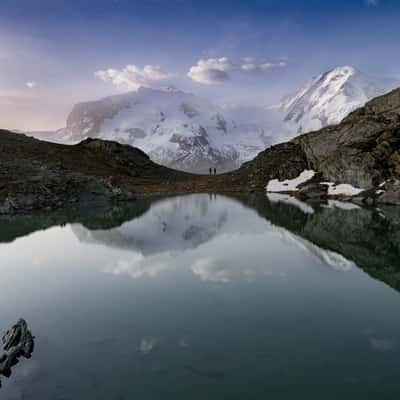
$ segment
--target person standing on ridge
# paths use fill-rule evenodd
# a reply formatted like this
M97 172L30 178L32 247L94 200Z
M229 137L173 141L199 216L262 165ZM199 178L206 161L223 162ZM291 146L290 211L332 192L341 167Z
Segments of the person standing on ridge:
M209 171L210 177L212 174L212 169L210 166Z
M216 168L214 166L214 175L216 175Z

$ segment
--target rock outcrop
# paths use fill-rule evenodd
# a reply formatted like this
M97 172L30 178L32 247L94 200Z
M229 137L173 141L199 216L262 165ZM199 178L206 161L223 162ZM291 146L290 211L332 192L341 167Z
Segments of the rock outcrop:
M18 363L20 357L30 358L34 349L34 338L31 333L25 320L21 319L6 332L2 338L3 354L0 354L0 374L6 377L10 377L11 373L11 368ZM0 382L0 388L1 386L1 380Z
M352 113L339 124L300 136L287 143L276 145L259 154L254 160L243 165L237 173L241 174L255 180L254 185L259 188L263 181L266 186L268 179L292 179L299 175L303 170L313 170L320 175L320 182L331 182L335 184L347 184L363 189L363 194L356 197L360 201L367 200L373 202L382 202L394 204L399 204L400 158L400 88L386 95L376 98ZM294 194L307 196L307 190L301 190ZM316 185L311 188L315 194Z

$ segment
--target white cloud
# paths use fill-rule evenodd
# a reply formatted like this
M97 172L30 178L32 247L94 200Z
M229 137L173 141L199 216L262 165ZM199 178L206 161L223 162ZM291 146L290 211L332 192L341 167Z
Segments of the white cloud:
M105 82L110 82L117 86L121 86L131 90L137 90L140 86L150 87L151 82L171 78L175 75L164 71L158 66L147 65L142 68L132 64L120 69L109 69L96 71L95 76Z
M379 2L379 0L365 0L367 5L370 6L377 6Z
M277 63L267 63L257 64L253 62L251 63L245 63L240 66L243 71L250 72L266 72L275 69L280 68L284 68L288 65L285 61L281 61Z
M253 58L249 57L243 58L241 63L236 64L227 57L218 58L200 59L197 64L191 67L187 75L194 81L203 84L219 84L231 79L231 72L239 71L243 73L265 73L277 68L285 68L287 65L286 61L280 61L276 63L257 63Z
M226 57L218 58L200 59L195 66L191 67L187 75L194 81L204 84L217 84L222 83L231 78L230 77L228 72L234 69L234 65L227 56Z
M116 275L121 275L126 274L135 279L146 277L150 277L152 278L157 276L161 273L173 269L168 262L162 262L169 258L170 254L163 253L162 260L156 257L148 258L144 257L142 253L134 253L132 251L126 259L122 258L112 263L106 267L104 272Z
M28 81L24 84L30 89L32 89L36 87L37 85L37 83L33 81Z

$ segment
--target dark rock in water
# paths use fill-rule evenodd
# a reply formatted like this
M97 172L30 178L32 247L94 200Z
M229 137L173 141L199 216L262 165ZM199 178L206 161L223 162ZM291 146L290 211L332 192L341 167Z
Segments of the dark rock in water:
M31 333L25 320L21 319L3 335L2 339L3 353L0 357L0 375L10 377L11 373L11 368L18 363L20 357L30 358L34 349L34 338ZM1 386L1 380L0 382L0 388Z

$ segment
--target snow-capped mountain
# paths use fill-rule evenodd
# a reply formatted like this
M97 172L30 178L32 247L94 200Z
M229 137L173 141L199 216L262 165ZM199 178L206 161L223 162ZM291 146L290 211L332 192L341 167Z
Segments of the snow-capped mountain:
M288 96L282 100L279 108L284 114L284 120L293 132L297 134L319 129L325 126L339 123L343 118L356 109L362 106L368 101L375 97L382 95L399 86L400 86L400 81L392 79L383 79L367 76L351 66L344 66L333 69L318 76L310 81L293 96Z
M179 169L198 172L207 172L209 167L217 167L219 171L234 169L253 157L272 142L263 126L249 121L244 122L234 121L231 117L234 111L221 108L200 97L171 88L160 90L141 88L137 91L109 97L96 101L77 104L68 117L66 127L56 133L58 140L71 143L78 142L88 137L94 137L112 140L138 147L148 154L154 161L167 166Z
M324 73L313 79L294 95L285 97L278 106L269 108L265 106L219 106L201 97L172 88L158 89L140 88L136 91L108 97L98 100L75 105L67 119L66 127L55 132L32 132L28 134L42 140L66 143L76 143L88 137L112 140L137 147L147 153L155 162L174 168L194 172L208 173L208 167L215 167L221 172L237 168L244 162L252 159L260 152L270 145L285 141L299 134L329 125L338 123L351 112L373 98L400 86L400 82L393 79L382 79L369 77L352 67L343 66Z

